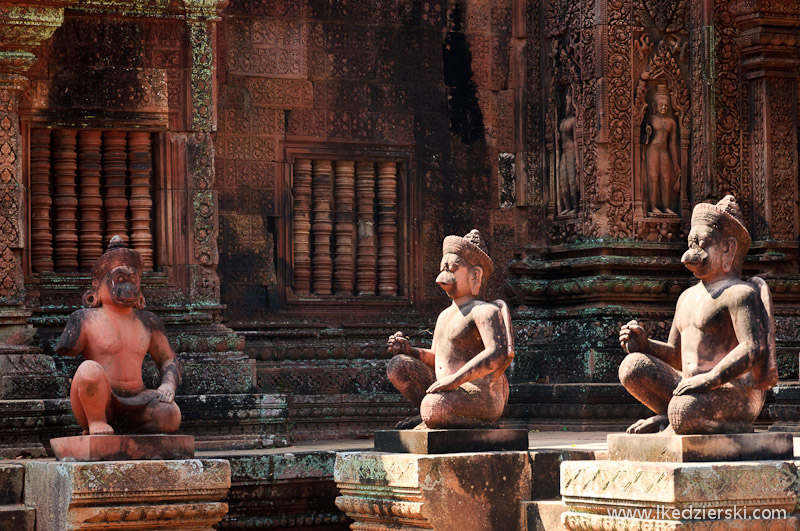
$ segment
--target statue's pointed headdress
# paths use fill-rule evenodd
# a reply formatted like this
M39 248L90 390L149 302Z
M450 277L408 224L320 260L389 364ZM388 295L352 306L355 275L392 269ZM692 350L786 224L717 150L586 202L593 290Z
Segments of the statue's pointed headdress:
M744 222L744 219L734 197L731 195L727 195L715 205L708 203L701 203L696 205L692 214L691 224L704 224L727 235L735 237L741 248L736 252L744 256L750 249L752 241Z
M463 237L452 235L445 238L443 242L443 254L452 253L456 254L460 256L472 265L482 267L484 271L484 278L488 278L492 275L494 268L491 258L488 256L487 247L478 229L474 229Z

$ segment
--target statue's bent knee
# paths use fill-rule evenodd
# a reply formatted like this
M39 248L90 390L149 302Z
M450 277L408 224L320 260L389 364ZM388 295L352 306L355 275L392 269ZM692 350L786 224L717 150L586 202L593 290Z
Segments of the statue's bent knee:
M399 381L403 381L407 380L411 373L410 370L410 366L417 360L407 355L402 354L394 356L388 363L386 370L387 376L391 382Z
M107 382L107 376L105 370L101 364L92 360L84 360L79 366L74 375L73 380L75 384L80 385L84 383L92 383Z
M618 372L620 380L624 387L628 387L629 383L639 381L648 373L652 371L652 362L648 356L638 352L634 352L625 357L619 367Z
M181 414L179 406L174 402L166 403L160 402L156 408L156 422L159 427L159 431L165 433L175 433L179 428L181 420Z
M423 421L427 427L434 429L445 427L449 427L449 424L452 424L452 407L449 407L449 401L445 394L441 393L427 394L423 399L420 408L420 414Z

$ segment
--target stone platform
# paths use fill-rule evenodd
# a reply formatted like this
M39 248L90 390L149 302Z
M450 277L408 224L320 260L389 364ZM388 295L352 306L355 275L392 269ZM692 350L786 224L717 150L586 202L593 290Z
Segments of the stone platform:
M566 529L584 531L662 529L690 531L797 530L800 522L793 514L798 498L798 469L793 461L767 461L695 463L640 462L603 460L599 461L567 461L561 464L561 494L567 510L561 517Z
M61 461L108 461L141 460L167 460L190 459L194 457L194 437L183 435L81 435L83 436L66 437L51 439L50 444L57 459Z
M788 433L743 433L739 434L687 435L641 434L608 434L608 458L612 460L624 460L658 462L708 462L764 460L788 460L793 458L793 436Z
M228 504L223 502L231 485L230 465L226 460L193 459L169 461L116 461L83 463L34 461L25 464L25 503L36 507L36 531L116 530L151 529L177 531L211 531L228 510Z
M524 451L427 455L372 452L355 452L337 453L334 478L341 494L336 500L336 505L355 521L351 527L353 531L435 529L439 531L489 531L518 529L520 524L520 503L531 498L531 471L528 453Z
M382 452L426 454L437 454L467 452L524 451L528 449L528 430L498 429L448 429L446 430L388 430L375 432L375 451Z

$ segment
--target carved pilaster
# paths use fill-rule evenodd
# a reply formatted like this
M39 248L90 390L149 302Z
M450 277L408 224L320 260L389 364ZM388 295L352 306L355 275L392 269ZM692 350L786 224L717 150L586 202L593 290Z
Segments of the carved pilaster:
M605 77L606 90L605 97L606 103L601 128L606 130L605 139L608 156L607 183L603 183L599 186L608 190L605 228L596 228L594 235L607 236L614 238L626 238L632 236L632 191L631 106L633 91L631 72L632 43L631 0L609 0L606 12L608 18L607 23L607 60L609 65L613 65Z
M63 22L63 8L76 0L51 0L39 2L7 2L0 5L0 226L4 227L0 233L0 343L25 343L24 334L19 334L19 325L23 325L29 312L21 308L24 297L24 278L21 258L23 243L23 228L25 212L21 174L22 168L22 141L19 124L18 101L26 80L25 75L36 59L33 52L44 41L49 38Z
M78 141L79 149L78 157L80 178L80 228L79 239L80 243L79 262L80 268L86 271L90 270L95 261L102 255L102 205L101 184L102 156L101 151L102 135L100 131L84 131L80 132Z
M54 190L54 240L55 270L64 272L77 271L78 265L78 226L77 209L78 205L77 188L77 159L76 146L77 132L72 129L58 129L53 131L52 156L52 165L55 183Z
M191 270L192 279L191 300L214 304L219 302L219 280L216 270L219 260L217 241L219 230L217 204L217 192L213 190L215 177L214 168L214 146L210 133L195 133L187 140L188 170L190 176L190 202L192 210L193 257L196 261Z
M393 296L397 294L398 266L397 254L398 250L397 241L397 213L396 209L397 195L397 164L393 162L378 162L377 189L378 207L378 295Z
M188 22L191 48L192 52L192 65L190 78L192 109L191 119L192 129L198 131L211 131L216 130L214 75L213 47L212 40L213 23L203 20L190 20Z
M198 263L191 266L192 286L191 300L213 303L219 303L219 280L216 270L219 260L217 237L219 231L216 192L212 189L214 181L214 144L209 134L217 129L214 42L215 25L219 11L227 4L227 0L184 0L188 34L191 51L190 87L191 111L187 128L195 134L189 144L189 173L195 177L190 186L190 203L193 207L193 237L194 256Z
M23 204L21 178L21 144L18 113L17 115L19 91L11 89L0 89L0 222L3 226L0 236L0 304L17 303L23 298L23 279L21 261Z
M312 225L313 243L313 253L312 272L313 292L317 295L330 295L332 291L332 263L331 252L332 218L331 214L332 188L332 162L328 160L314 160L312 177L313 215Z
M800 22L800 6L795 2L769 2L740 0L727 7L735 19L737 51L741 60L744 95L749 98L746 106L751 109L752 122L745 144L750 150L750 167L743 170L752 174L754 196L751 200L755 239L777 240L795 245L800 228L798 208L798 150L797 143L798 111L797 107L798 75L800 71L800 35L796 32Z
M357 295L374 295L376 291L377 266L376 251L374 210L375 192L375 168L373 162L359 162L356 166L356 173L358 232L357 259Z
M31 237L31 254L32 268L35 272L54 271L52 234L50 225L52 200L50 192L50 129L36 128L31 131L30 158Z
M125 132L115 131L105 131L103 135L103 163L104 185L104 208L106 215L104 240L107 245L113 236L119 235L127 245L129 241L128 237L127 216L128 201L126 195L127 156L126 151L127 138Z
M354 213L355 192L354 177L354 161L336 161L335 166L334 191L335 218L334 290L336 294L352 295L354 288L355 257L353 244L355 232Z
M153 240L150 227L152 206L151 191L152 161L151 134L147 132L130 132L128 136L128 168L130 179L130 199L131 247L140 253L144 270L153 270Z

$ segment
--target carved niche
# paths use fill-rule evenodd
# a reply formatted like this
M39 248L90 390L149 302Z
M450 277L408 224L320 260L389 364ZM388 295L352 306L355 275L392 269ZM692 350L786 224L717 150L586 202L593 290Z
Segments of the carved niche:
M632 54L634 74L636 81L632 113L633 143L633 197L635 237L648 241L673 241L683 239L687 228L686 223L689 213L688 184L690 172L689 149L691 141L691 116L687 78L689 66L689 41L686 29L688 13L686 1L643 0L637 7Z
M567 242L576 240L581 230L580 218L585 205L583 157L582 112L582 90L581 67L582 43L580 27L580 2L562 0L545 4L545 45L549 47L545 73L548 90L546 111L544 120L548 183L545 191L548 226L548 238L552 241Z

